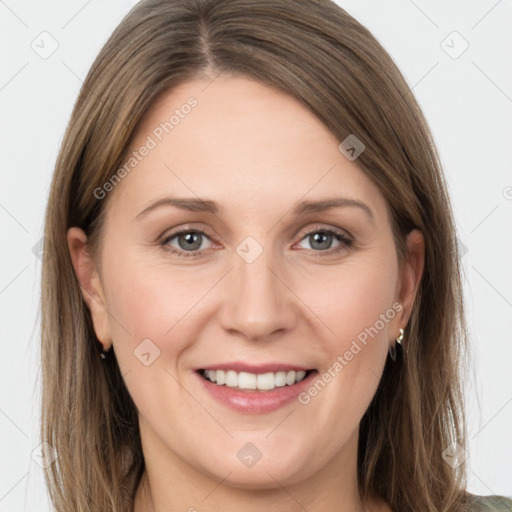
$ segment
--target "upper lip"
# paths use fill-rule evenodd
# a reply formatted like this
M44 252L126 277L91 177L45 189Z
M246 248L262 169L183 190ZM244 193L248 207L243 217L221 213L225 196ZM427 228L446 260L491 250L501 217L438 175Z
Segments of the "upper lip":
M224 363L220 363L197 368L196 371L203 370L232 370L238 373L245 372L255 374L263 374L272 372L273 373L280 371L305 371L312 370L313 368L302 366L283 363L250 364L241 362L228 362Z

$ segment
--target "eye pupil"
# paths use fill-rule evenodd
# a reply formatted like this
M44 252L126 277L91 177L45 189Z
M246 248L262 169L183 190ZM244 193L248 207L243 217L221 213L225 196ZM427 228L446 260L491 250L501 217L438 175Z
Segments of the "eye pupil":
M183 248L187 249L196 250L200 248L201 242L200 238L201 234L194 232L188 232L181 235L178 237L178 240L181 248L181 240L185 240L186 244ZM195 245L193 244L197 244L197 248Z
M317 232L316 234L310 235L315 243L320 243L321 247L319 248L324 249L328 249L331 243L332 234L330 234L323 232ZM322 244L322 240L323 238L323 242ZM327 239L327 244L326 242ZM313 243L312 246L313 248Z

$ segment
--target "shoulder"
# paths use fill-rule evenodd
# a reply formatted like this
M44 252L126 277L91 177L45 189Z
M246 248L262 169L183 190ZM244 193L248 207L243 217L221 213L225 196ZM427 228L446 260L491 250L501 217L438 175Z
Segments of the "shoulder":
M512 499L507 497L498 495L480 496L473 495L470 500L470 506L467 512L512 512Z

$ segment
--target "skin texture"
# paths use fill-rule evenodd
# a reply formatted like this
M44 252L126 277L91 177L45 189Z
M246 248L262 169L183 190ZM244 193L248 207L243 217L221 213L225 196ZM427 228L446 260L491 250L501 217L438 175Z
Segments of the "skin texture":
M284 93L248 78L221 75L214 80L193 80L160 96L146 115L131 145L130 152L141 148L153 131L192 96L199 102L163 139L159 142L109 194L99 261L91 259L86 250L86 235L77 227L68 231L69 252L86 301L92 313L95 331L105 350L113 347L128 389L138 409L146 471L136 497L135 512L172 510L245 511L350 511L363 510L357 493L356 465L358 425L377 388L388 350L409 318L423 268L424 241L417 230L408 235L408 264L399 269L386 202L378 189L361 170L338 150L339 140L303 105ZM403 306L307 406L295 401L271 413L248 415L231 410L208 396L193 369L230 360L254 363L281 362L316 368L321 376L364 330L389 311L395 302ZM223 210L217 215L162 206L136 220L136 216L152 202L167 196L215 200ZM291 211L296 202L344 196L364 202L374 214L372 220L362 208L350 206L293 217ZM177 236L160 245L177 227L205 231L192 250L200 251L198 258L173 255L170 250L187 251L187 241ZM160 355L147 367L133 354L139 343L148 338L160 349ZM248 441L257 446L263 457L250 469L240 462L236 454ZM264 251L250 264L237 253L236 248L250 235ZM322 244L305 233L337 228L353 242L348 246L334 236ZM365 510L392 510L374 499Z

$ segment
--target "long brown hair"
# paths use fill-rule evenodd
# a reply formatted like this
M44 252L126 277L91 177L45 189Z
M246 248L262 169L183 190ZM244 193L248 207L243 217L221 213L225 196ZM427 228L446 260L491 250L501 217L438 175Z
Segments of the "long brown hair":
M455 226L440 161L423 115L409 87L389 55L365 27L330 0L144 0L128 13L99 53L80 91L58 156L46 212L44 260L42 274L42 439L55 449L56 459L45 472L51 498L58 512L112 511L131 512L134 496L144 468L136 408L126 388L114 355L102 362L98 355L99 344L70 259L66 238L68 227L79 226L87 233L92 254L96 250L108 198L100 201L93 192L107 182L119 167L144 114L159 95L186 80L200 76L214 77L221 72L246 75L287 92L308 107L341 142L352 133L367 146L356 163L377 185L389 205L399 260L405 261L405 237L414 227L422 232L425 240L425 266L420 288L404 338L405 351L399 350L395 361L389 356L377 393L361 422L358 458L358 477L361 496L381 496L396 511L462 511L466 481L464 465L453 467L442 456L452 442L464 449L466 436L461 386L461 362L465 361L467 340Z

